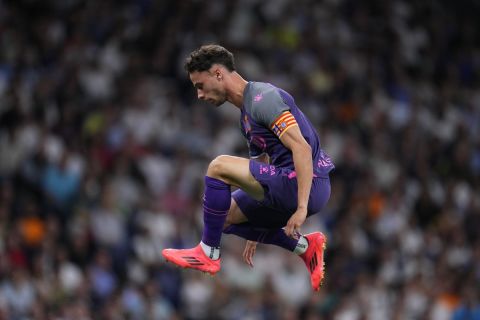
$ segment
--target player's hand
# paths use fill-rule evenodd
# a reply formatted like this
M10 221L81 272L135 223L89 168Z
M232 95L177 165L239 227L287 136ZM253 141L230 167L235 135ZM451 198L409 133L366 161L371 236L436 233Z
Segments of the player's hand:
M253 268L254 267L253 262L253 257L255 253L257 244L257 242L253 241L247 240L245 249L244 250L243 254L243 258L246 264Z
M298 238L298 234L300 234L300 228L301 226L304 222L306 218L307 214L307 209L297 209L297 210L289 219L285 228L285 232L287 236L297 239Z

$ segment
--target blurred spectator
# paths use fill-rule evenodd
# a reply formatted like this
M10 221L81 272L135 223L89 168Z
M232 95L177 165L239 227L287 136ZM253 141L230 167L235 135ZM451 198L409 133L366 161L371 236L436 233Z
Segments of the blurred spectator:
M447 2L312 0L186 1L64 1L0 0L0 319L400 319L480 319L480 112L480 31L478 2L468 1L462 4ZM163 247L189 247L201 229L202 179L211 158L222 153L246 156L246 145L238 129L238 114L208 107L196 100L195 92L183 69L184 58L191 50L204 43L220 43L235 52L237 68L250 80L271 82L290 91L318 129L324 147L337 164L332 176L332 197L325 211L309 219L303 230L322 229L329 237L326 281L320 293L310 293L308 274L298 258L284 251L259 246L252 270L241 261L244 240L225 236L222 246L223 270L215 280L174 269L160 261L159 253Z
M33 285L33 282L29 274L23 268L12 270L8 280L4 282L1 289L2 295L4 298L6 307L10 315L14 318L19 318L27 316L30 312L33 306L35 297L35 289Z

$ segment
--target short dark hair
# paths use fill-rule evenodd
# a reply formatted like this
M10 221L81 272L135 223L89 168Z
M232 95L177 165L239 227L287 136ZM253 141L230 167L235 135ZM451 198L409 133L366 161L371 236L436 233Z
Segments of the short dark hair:
M197 71L200 72L209 70L213 64L220 64L226 67L230 71L235 71L234 57L232 53L220 45L211 44L209 45L204 45L197 49L192 52L189 57L187 57L184 67L187 72L190 73Z

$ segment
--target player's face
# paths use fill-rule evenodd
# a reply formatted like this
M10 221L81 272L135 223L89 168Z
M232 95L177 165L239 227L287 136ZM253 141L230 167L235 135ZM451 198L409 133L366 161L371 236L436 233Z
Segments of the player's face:
M217 70L212 68L208 71L204 71L200 72L197 71L190 73L190 78L193 84L197 91L198 99L206 101L215 105L215 106L219 106L226 102L226 91L224 87L223 79L222 75L218 69Z

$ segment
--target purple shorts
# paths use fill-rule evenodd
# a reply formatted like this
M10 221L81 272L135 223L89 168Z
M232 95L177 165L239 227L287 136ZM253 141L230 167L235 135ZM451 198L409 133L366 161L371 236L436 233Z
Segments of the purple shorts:
M290 169L276 167L272 165L261 163L254 160L250 160L249 168L251 173L254 177L262 186L264 190L264 199L260 201L254 199L244 191L239 189L232 193L232 196L244 215L246 216L251 224L257 227L274 228L284 227L290 217L297 210L297 192L298 188L296 176L294 171ZM329 199L331 190L329 178L318 177L314 177L308 204L308 216L321 211Z

